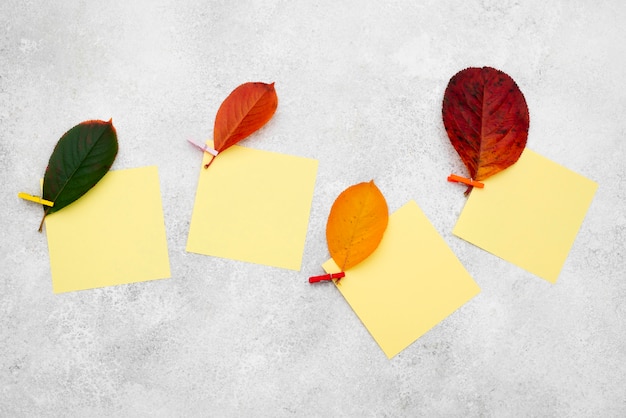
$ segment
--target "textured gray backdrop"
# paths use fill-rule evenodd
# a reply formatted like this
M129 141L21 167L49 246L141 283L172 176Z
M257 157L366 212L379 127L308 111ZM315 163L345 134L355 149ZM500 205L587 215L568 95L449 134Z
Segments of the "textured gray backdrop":
M349 1L1 1L0 6L0 194L3 198L0 232L0 416L279 416L583 416L626 417L626 267L624 249L626 221L626 81L626 7L622 1ZM528 147L598 182L600 186L556 286L552 285L453 236L451 231L464 204L463 187L445 182L447 174L464 170L445 133L440 114L443 91L450 77L465 66L494 66L513 76L525 95L532 115ZM114 118L121 149L113 169L158 165L172 273L172 279L57 295L52 294L46 238L37 232L41 208L18 199L15 194L36 184L61 133L82 120ZM334 287L306 283L328 257L324 233L328 211L335 197L350 184L375 179L393 211L414 198L483 290L479 295L392 360L387 359ZM275 81L280 105L270 125L241 145L318 159L320 163L301 272L290 271L186 253L185 248L201 155L184 141L187 137L210 138L217 106L235 86L247 81Z

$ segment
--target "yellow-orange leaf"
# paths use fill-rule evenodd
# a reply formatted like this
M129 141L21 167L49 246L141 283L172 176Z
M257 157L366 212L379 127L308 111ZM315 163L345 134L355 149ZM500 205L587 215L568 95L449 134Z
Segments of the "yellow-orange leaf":
M374 182L370 181L357 184L349 187L339 195L332 206L326 228L326 236L330 255L343 272L364 260L378 247L388 223L388 207L384 197Z

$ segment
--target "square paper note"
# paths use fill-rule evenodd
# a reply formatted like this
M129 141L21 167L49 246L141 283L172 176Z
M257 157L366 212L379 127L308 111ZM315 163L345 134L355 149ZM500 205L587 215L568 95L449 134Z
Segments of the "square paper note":
M112 171L108 172L94 187L78 200L60 211L46 217L45 224L47 234L54 294L59 293L170 277L170 270L157 167L147 167Z
M387 356L390 359L479 293L480 289L414 201L410 201L390 216L388 227L378 248L365 260L346 272L346 276L337 283L338 288L362 322ZM332 258L323 265L327 273L340 272Z
M233 146L219 154L208 169L201 168L186 249L190 252L296 270L300 269L304 247L318 164L316 160L251 149L239 146ZM204 153L203 165L211 159L210 154ZM212 142L206 142L212 148Z
M555 283L565 261L597 188L596 183L526 148L517 163L484 181L484 189L473 189L453 231L457 236L550 282Z

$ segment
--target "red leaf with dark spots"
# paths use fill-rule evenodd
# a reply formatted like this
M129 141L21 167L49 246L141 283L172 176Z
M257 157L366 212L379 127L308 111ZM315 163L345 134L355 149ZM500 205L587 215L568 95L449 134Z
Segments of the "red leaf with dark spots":
M451 78L444 94L442 114L444 125L451 142L469 171L471 179L483 180L514 164L519 158L526 145L529 126L529 116L528 109L524 96L512 78L503 72L489 67L468 68L459 72Z

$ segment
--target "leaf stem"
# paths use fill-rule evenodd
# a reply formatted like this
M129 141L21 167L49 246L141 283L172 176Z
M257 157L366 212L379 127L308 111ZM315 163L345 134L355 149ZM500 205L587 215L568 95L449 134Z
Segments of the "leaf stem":
M41 221L38 231L39 232L41 233L43 228L44 221L47 214L47 212L44 212L44 214Z
M204 169L208 169L208 168L212 163L215 160L216 156L212 156L211 160L206 164L204 165Z

